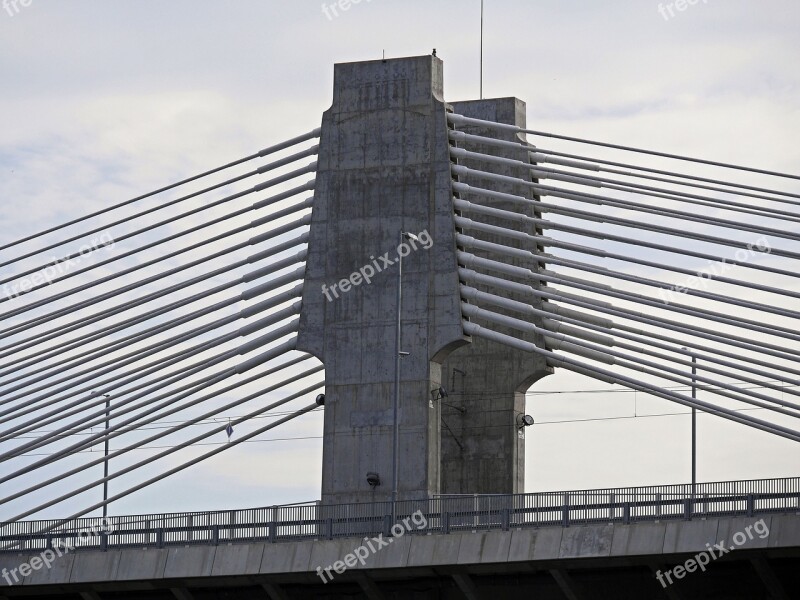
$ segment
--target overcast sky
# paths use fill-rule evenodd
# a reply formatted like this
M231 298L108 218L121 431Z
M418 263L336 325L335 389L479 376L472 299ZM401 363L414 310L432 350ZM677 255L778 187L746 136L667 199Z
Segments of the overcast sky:
M319 126L322 112L331 105L333 63L426 54L435 48L445 68L445 95L448 102L478 97L480 0L365 0L334 16L316 0L156 1L34 0L0 7L0 243L5 243L224 163ZM516 96L527 102L529 127L800 174L800 68L800 5L794 0L703 0L673 14L654 1L485 0L484 96ZM642 415L686 412L680 407L627 392L594 393L609 386L560 371L531 390L561 392L530 397L528 409L538 422L528 433L527 491L688 482L689 476L689 417ZM246 444L114 505L111 513L222 509L314 500L320 496L321 414L260 438L305 438ZM800 457L797 444L703 415L699 418L698 476L701 481L797 476ZM200 453L194 448L178 455L175 464Z

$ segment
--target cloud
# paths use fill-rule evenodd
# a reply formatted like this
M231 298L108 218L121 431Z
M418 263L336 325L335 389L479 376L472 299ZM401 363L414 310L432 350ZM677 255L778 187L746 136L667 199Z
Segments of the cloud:
M113 3L96 0L75 5L37 0L14 18L0 11L0 218L0 244L108 206L317 127L332 98L333 63L428 53L435 47L445 62L446 97L452 101L477 97L479 76L478 3L376 0L363 2L331 22L314 2L270 2L242 0L232 5L208 1ZM792 62L800 50L796 27L800 6L792 0L773 1L768 9L740 0L697 5L667 22L657 12L658 3L495 0L486 3L484 81L486 97L514 95L527 101L530 128L800 173L800 153L793 135L800 127L800 77ZM553 424L529 430L528 490L667 482L687 479L685 416L593 424ZM120 502L114 510L137 512L253 506L318 498L321 455L319 443L296 440L243 445L164 484ZM708 418L701 421L702 479L764 476L791 472L795 462L788 444ZM630 415L629 397L608 393L585 403L580 395L555 395L556 402L531 401L537 421L597 415ZM535 390L594 389L598 384L562 370L536 384ZM153 250L147 260L249 221L251 214ZM205 219L205 213L120 244L120 252ZM188 260L182 255L159 267L83 292L78 301ZM208 201L198 198L172 210L122 224L114 231L126 232ZM575 152L575 146L551 139L530 137L539 146ZM134 258L101 268L89 278L109 274L144 259ZM297 437L321 432L318 414ZM143 209L178 195L169 193L136 204ZM243 235L208 246L209 254L247 237ZM60 325L91 313L92 307L56 321ZM257 199L251 197L231 203L228 210L244 208ZM637 157L639 164L661 168L661 159ZM717 446L728 449L735 460L709 454ZM631 160L630 155L602 151L610 160ZM24 263L25 269L51 257L50 252ZM746 458L747 450L757 443L760 460ZM198 274L202 268L175 276L173 283ZM706 168L684 165L688 173L707 174ZM664 401L653 401L656 411L675 408ZM598 156L596 148L581 145L579 153ZM798 184L784 181L784 188L800 193ZM767 178L752 176L747 181L766 185ZM223 260L248 257L250 248ZM75 337L95 331L109 322L94 325ZM76 225L63 233L76 234L86 229ZM648 273L627 264L625 273ZM174 352L191 347L188 341L176 344ZM4 277L23 267L2 268ZM0 261L15 254L1 251ZM117 212L130 218L134 209Z

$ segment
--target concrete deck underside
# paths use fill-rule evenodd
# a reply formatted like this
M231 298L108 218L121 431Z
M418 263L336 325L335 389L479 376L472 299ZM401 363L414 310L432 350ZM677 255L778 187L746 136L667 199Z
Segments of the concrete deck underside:
M410 535L394 540L368 558L364 566L357 565L324 585L317 575L317 567L328 568L364 542L357 538L279 543L135 549L104 552L77 551L56 559L50 569L40 569L12 587L0 580L0 597L67 598L359 598L598 598L797 598L800 582L800 515L778 515L621 525L615 524L484 532L462 532L445 535ZM721 541L731 547L733 536L762 518L771 533L763 539L757 536L708 566L707 571L690 573L665 590L657 581L654 572L668 570ZM0 568L13 569L30 560L35 554L8 554L0 556Z

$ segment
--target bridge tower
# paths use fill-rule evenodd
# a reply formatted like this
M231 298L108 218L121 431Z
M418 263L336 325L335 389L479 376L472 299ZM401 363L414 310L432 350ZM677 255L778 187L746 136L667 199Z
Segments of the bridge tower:
M399 413L399 499L419 499L441 493L522 492L524 441L518 438L514 417L524 409L524 388L547 371L532 355L512 358L513 351L490 342L473 343L463 330L451 166L448 108L443 96L443 64L434 55L335 65L333 104L323 117L298 347L318 357L327 369L323 453L322 502L328 504L392 499L393 441L399 254L407 254L402 261L401 374ZM524 104L514 99L459 104L464 114L487 115L519 124L524 117ZM449 439L442 441L441 410L451 399L466 410L459 424L460 448ZM464 380L477 395L437 397L455 368L467 373ZM405 231L418 239L401 237Z
M519 423L525 412L525 393L533 383L552 372L543 356L520 351L483 338L473 337L470 344L453 352L443 366L443 376L447 381L448 397L442 407L442 494L513 494L525 492L525 428ZM454 112L463 116L526 128L526 105L522 100L512 97L459 102L451 104ZM468 167L486 170L488 166L494 173L533 182L530 170L466 160L459 163ZM531 163L527 150L473 145L470 149L481 153ZM458 129L464 133L511 142L525 141L513 133L469 125ZM530 188L522 185L491 182L493 191L536 199ZM543 248L485 233L481 238L486 241L543 253ZM538 211L501 200L492 200L491 207L528 214L532 217L541 217ZM544 347L544 340L533 334L523 334L495 325L496 330ZM506 257L507 264L536 271L538 265L527 259ZM506 292L508 298L541 308L541 301ZM531 235L543 234L534 225L514 224L515 228ZM509 221L490 217L482 217L485 223L509 228ZM495 258L485 252L470 248L471 253L479 257ZM455 193L461 199L481 201L467 193ZM496 312L518 317L509 311L495 307ZM532 323L543 326L538 318Z

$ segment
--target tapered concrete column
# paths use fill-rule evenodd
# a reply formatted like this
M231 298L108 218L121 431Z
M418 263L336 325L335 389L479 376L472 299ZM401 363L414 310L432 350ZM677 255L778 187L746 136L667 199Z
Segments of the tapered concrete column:
M401 230L420 237L403 261L402 349L410 354L402 360L401 379L399 477L399 499L422 498L440 492L439 406L430 407L431 391L441 385L441 362L452 349L466 342L462 330L455 245L455 231L445 106L442 99L442 63L437 57L420 57L336 65L333 104L323 119L298 347L322 359L326 369L326 397L323 452L322 503L390 500L392 489L393 408L395 367L398 244ZM381 483L373 489L367 482L367 473L377 473Z
M450 393L442 409L442 492L452 494L524 493L525 440L517 426L517 417L525 412L525 392L535 381L552 372L541 356L521 352L481 338L474 338L471 344L454 352L445 363L442 373ZM526 127L525 102L515 98L501 98L456 103L452 104L453 112L465 116ZM534 181L528 170L469 160L459 163L472 168ZM521 185L508 185L470 179L469 184L534 199L530 189ZM526 210L519 205L466 194L462 196L465 200L539 217L533 209ZM468 148L474 151L528 162L528 152L469 144ZM509 141L521 141L515 134L471 126L457 128L467 133ZM481 215L474 218L480 221L533 234L539 233L535 227ZM466 249L473 254L537 271L536 262L499 257L478 250ZM520 242L508 238L470 231L469 235L488 241L514 247L521 247ZM491 324L492 329L544 346L542 338ZM491 306L492 311L520 318L520 315ZM531 300L503 292L504 296L523 302ZM531 245L524 248L535 252L538 247ZM532 434L529 428L523 435Z

